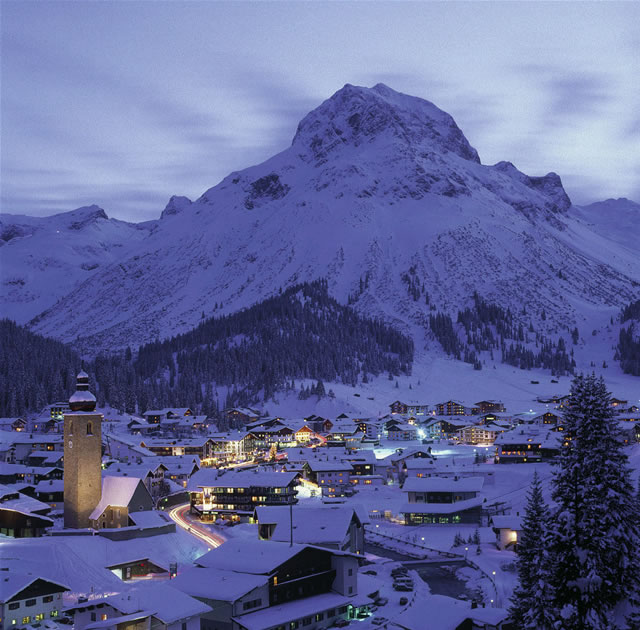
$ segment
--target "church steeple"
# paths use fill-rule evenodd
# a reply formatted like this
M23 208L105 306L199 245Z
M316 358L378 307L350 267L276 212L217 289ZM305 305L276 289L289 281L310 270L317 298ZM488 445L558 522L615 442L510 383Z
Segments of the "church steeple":
M86 412L91 412L95 411L96 403L96 398L89 390L89 377L87 373L82 370L77 376L77 384L75 393L70 397L69 404L71 410L75 412L79 411Z

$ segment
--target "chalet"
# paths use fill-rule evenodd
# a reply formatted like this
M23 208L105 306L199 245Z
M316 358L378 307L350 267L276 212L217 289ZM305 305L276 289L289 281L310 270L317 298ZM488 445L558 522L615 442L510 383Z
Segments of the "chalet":
M218 518L237 521L241 520L246 521L252 518L255 508L262 505L288 505L297 503L297 487L300 475L296 473L282 472L267 472L256 469L248 471L234 470L230 471L202 468L189 479L187 488L191 495L190 512L204 520L214 520Z
M41 417L47 417L52 420L59 422L63 420L65 413L70 413L71 409L70 409L68 401L62 402L56 402L48 405L44 407L40 414Z
M398 401L394 401L390 406L391 414L420 416L427 415L429 411L429 405L425 404L405 403Z
M543 404L555 404L561 408L565 406L570 397L567 393L567 395L563 395L541 396L536 398L537 402Z
M516 550L519 541L523 531L523 519L517 514L515 515L511 514L509 515L496 515L491 518L490 523L496 536L496 543L499 550L503 550L507 549Z
M0 463L0 483L5 484L26 483L34 485L43 480L58 479L63 479L63 469L56 466L49 467L39 466L28 466L21 464Z
M360 554L364 554L365 531L364 524L354 508L345 506L301 507L297 506L292 510L286 507L256 507L254 521L258 523L258 537L262 540L308 544ZM293 525L291 519L293 515Z
M543 413L534 417L531 422L540 426L545 425L549 428L550 427L556 427L562 422L560 416L550 411L547 411Z
M381 426L382 424L379 420L371 418L359 418L354 420L354 422L358 428L359 431L363 433L365 439L369 441L373 441L377 443L381 435L382 431Z
M107 476L102 479L102 495L100 501L89 517L90 525L93 529L110 529L130 526L129 513L139 511L152 510L154 506L152 498L141 479L129 477L115 477Z
M11 418L0 418L0 430L5 431L11 431L22 432L26 430L27 423L25 419L20 417L15 417Z
M253 432L241 433L237 431L232 432L211 434L208 436L210 441L209 458L202 464L209 465L219 463L236 462L244 460L257 449L262 448L266 448L264 442L257 437Z
M12 630L29 624L42 622L46 620L57 620L63 607L62 594L70 590L67 586L32 574L21 574L7 571L0 582L0 620L2 630Z
M48 505L55 510L62 509L64 506L64 480L49 480L47 481L40 481L35 488L35 498L39 501Z
M39 537L45 534L47 528L52 526L53 522L47 515L51 510L51 506L25 494L14 488L0 485L0 534L17 538Z
M445 402L436 404L434 408L435 410L435 415L441 416L470 415L472 414L472 409L457 401L450 400Z
M436 464L434 458L413 458L402 461L400 479L415 478L424 478L433 475L436 471Z
M412 424L406 423L404 424L398 424L389 428L388 431L388 439L391 441L412 441L417 439L417 434L418 428Z
M316 437L316 432L312 428L306 424L294 431L294 438L296 443L306 443L310 442L312 438Z
M172 584L206 603L213 609L213 613L203 619L203 628L228 628L232 630L275 630L280 627L291 629L306 627L310 630L326 628L340 619L355 618L361 608L373 602L358 594L358 558L353 554L314 546L261 541L253 542L231 540L196 559L197 568L183 572Z
M475 445L483 445L494 444L497 436L511 428L508 424L491 423L487 424L469 425L462 428L457 431L459 441L464 444Z
M312 415L303 419L316 433L329 433L332 428L334 423L330 420L316 415Z
M27 458L27 466L40 467L62 467L64 454L62 451L32 451Z
M613 397L612 397L610 401L610 406L617 409L626 407L628 404L628 400L623 400Z
M425 436L426 437L432 439L450 439L456 436L458 431L463 427L468 426L466 422L459 420L453 421L449 415L445 418L435 418L422 425L421 428Z
M186 488L188 480L200 469L200 461L199 457L193 455L185 456L160 457L160 465L164 470L163 479L168 479L182 487ZM144 458L142 461L147 464L152 465L156 463L153 458Z
M478 414L495 413L502 413L506 411L504 404L500 401L490 400L482 400L474 404L474 408L476 408Z
M432 477L422 479L412 478L405 481L402 491L407 494L407 501L400 509L407 525L432 524L480 523L482 512L481 508L483 499L477 495L482 489L484 481L482 477L469 477L461 479L453 479Z
M400 401L396 400L390 404L390 408L391 414L396 414L403 415L407 414L408 405Z
M140 442L140 446L157 455L166 456L172 456L193 455L197 456L202 460L207 459L211 457L212 445L212 440L207 436L195 438L177 438L173 439L149 437L144 439Z
M357 425L352 421L348 420L346 421L336 422L327 437L327 446L344 446L350 448L358 448L361 444L364 436Z
M260 418L260 413L253 409L245 407L236 407L232 408L228 408L223 411L223 418L228 422L231 427L241 427L256 421Z
M336 459L328 461L317 461L311 460L304 463L303 468L305 479L314 484L321 489L323 496L333 498L352 494L350 478L354 467L348 462Z
M166 408L158 410L149 410L144 412L143 416L149 424L159 424L164 421L186 417L194 415L190 408Z
M12 447L12 461L16 463L27 463L28 459L32 452L38 451L40 452L45 451L52 452L54 451L63 452L63 442L62 435L55 435L33 434L18 433L11 439Z
M560 434L542 427L538 427L534 425L521 426L501 434L496 438L495 443L497 450L495 459L497 463L533 463L552 460L559 455L562 443L562 438Z
M141 583L118 594L96 600L82 601L67 609L67 614L73 617L73 630L200 630L202 616L211 611L210 607L170 585L154 581L149 583Z
M344 456L342 459L352 465L351 478L351 482L355 484L360 483L360 478L365 477L378 476L376 473L376 467L377 459L373 450L359 450L355 452Z

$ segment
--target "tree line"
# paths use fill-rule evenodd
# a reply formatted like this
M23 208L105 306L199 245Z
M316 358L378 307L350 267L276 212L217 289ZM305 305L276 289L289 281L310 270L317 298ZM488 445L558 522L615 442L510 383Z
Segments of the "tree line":
M380 321L364 317L330 297L326 281L319 280L292 287L269 299L233 314L205 319L193 330L162 341L158 340L141 346L136 353L129 349L121 353L100 355L85 364L94 384L99 406L107 403L126 412L173 406L188 406L198 412L214 416L224 406L249 404L259 399L267 400L280 390L290 389L294 380L339 381L354 386L360 381L386 372L389 378L411 372L414 348L412 339ZM37 346L39 350L22 351L3 344L2 356L7 365L5 371L12 380L2 391L16 392L4 403L2 415L14 415L37 410L54 397L69 398L76 374L82 362L69 346L40 337L12 323L13 328L5 334L21 344ZM58 377L47 376L56 383L36 397L35 367L44 354L47 370L53 368ZM316 385L316 393L325 391Z

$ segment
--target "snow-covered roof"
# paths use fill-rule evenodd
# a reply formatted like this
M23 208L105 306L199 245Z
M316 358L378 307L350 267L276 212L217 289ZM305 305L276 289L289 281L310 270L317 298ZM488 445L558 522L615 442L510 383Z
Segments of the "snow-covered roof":
M143 511L138 511L132 512L129 516L130 520L137 526L144 529L156 527L161 527L171 523L172 522L165 512L153 510L145 510Z
M292 601L279 605L275 605L250 613L232 618L236 623L247 630L262 630L274 626L287 624L302 617L308 617L331 608L337 608L347 605L353 601L349 598L334 592L329 592Z
M250 487L287 487L292 483L299 474L294 472L268 472L256 470L244 471L239 470L231 471L226 471L221 475L218 470L211 468L202 468L190 478L188 485L188 490L193 491L198 491L202 488L211 487L243 488Z
M175 588L193 597L229 601L234 601L266 583L268 579L266 575L253 575L210 567L194 567L181 572L171 583Z
M405 482L402 489L403 492L479 492L482 488L484 484L484 477L467 477L456 479L437 477L428 477L426 478L408 478Z
M63 492L64 488L64 480L60 479L61 480L43 480L39 481L36 485L36 492L40 493L43 492Z
M102 495L100 501L91 514L89 518L93 520L99 518L106 508L110 506L128 506L135 492L139 485L145 486L139 477L113 476L105 476L102 480Z
M432 468L435 469L436 465L435 460L431 458L412 458L407 460L402 464L408 470L420 470L428 468Z
M275 571L279 566L305 549L306 545L291 545L282 542L236 540L232 539L220 546L211 550L196 560L196 564L201 566L257 575L268 575Z
M318 460L308 460L307 463L312 472L342 471L352 471L353 467L350 463L340 460L332 460L328 461Z
M36 581L40 579L53 586L55 590L61 589L69 591L69 587L59 583L30 574L23 574L10 571L4 572L0 576L0 603L5 603Z
M491 522L493 527L498 529L502 529L521 530L522 526L523 518L517 515L510 514L508 515L496 515L491 518Z
M425 620L429 619L429 626L441 630L456 630L469 616L472 611L470 603L440 595L432 595L422 598L417 598L412 605L399 614L394 620L395 624L406 630L425 630Z
M210 607L182 591L165 584L155 582L153 583L142 583L131 589L127 589L121 593L101 600L123 613L130 614L145 610L152 611L152 614L166 624L200 615L211 611Z
M326 507L302 507L294 506L292 510L285 506L258 506L255 511L259 524L275 524L276 526L271 538L272 541L289 542L291 534L290 523L290 513L293 512L293 542L298 543L316 544L342 542L349 532L350 523L354 517L359 518L353 507L342 506Z

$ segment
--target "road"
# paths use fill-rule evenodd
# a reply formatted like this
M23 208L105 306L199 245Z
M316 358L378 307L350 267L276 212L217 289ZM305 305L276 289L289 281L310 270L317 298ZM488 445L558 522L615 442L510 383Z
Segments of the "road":
M217 547L226 541L221 535L215 534L200 524L197 520L193 519L188 515L190 504L183 504L171 509L168 513L169 517L178 525L200 540L204 542L211 548Z

